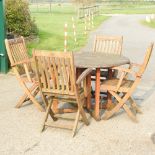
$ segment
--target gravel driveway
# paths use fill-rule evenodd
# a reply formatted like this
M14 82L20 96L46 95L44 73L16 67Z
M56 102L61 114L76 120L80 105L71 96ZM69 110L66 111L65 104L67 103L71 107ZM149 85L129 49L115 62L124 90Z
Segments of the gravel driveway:
M144 115L136 115L140 123L133 123L123 111L115 117L112 118L107 121L103 121L97 122L93 119L90 120L90 126L80 126L77 134L73 139L71 136L71 132L67 130L64 130L49 128L42 133L40 133L40 129L44 115L44 113L38 112L34 106L29 104L19 109L15 109L14 106L22 92L20 87L14 76L10 75L0 75L0 155L58 155L62 154L69 155L117 155L155 155L155 145L152 141L152 136L155 131L155 89L154 85L155 77L155 56L154 52L142 82L133 96L140 105ZM128 57L133 61L138 62L142 61L147 46L150 42L155 40L155 30L143 26L139 24L140 20L145 19L145 15L121 15L117 16L114 16L104 23L96 32L92 33L88 44L84 49L91 48L92 37L96 33L101 34L120 35L124 35L124 41L123 54Z

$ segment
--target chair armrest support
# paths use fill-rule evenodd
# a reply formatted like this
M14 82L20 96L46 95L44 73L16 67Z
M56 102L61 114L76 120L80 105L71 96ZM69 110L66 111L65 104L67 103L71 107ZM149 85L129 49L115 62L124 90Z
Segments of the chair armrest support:
M77 80L76 83L78 86L86 77L86 76L92 72L93 68L87 68L86 70L82 72L82 73Z
M125 72L122 72L121 76L118 82L116 89L116 91L118 91L120 87L125 76Z
M25 59L21 61L15 63L10 66L14 67L21 64L30 63L34 61L33 58L28 58L30 59Z
M136 72L132 71L131 69L119 67L114 67L111 69L113 69L123 72L128 73L134 76L135 77L141 77L141 75L140 75Z
M142 65L140 64L134 63L130 63L131 66L140 67Z

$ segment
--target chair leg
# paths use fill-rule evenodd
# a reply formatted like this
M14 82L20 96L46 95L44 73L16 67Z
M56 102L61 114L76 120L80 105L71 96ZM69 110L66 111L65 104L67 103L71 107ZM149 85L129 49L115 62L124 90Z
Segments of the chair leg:
M23 88L25 91L25 92L28 96L32 102L32 104L33 102L35 106L42 112L44 111L43 107L39 104L31 93L31 91L29 91L29 89L25 86L27 85L23 84Z
M57 121L57 119L58 118L54 117L54 113L52 109L52 105L54 101L52 98L51 98L49 102L50 104L51 102L50 110L49 108L49 113L51 117L53 120L53 121Z
M29 92L28 95L30 99L41 112L45 111L43 108L36 100Z
M47 121L49 113L50 113L50 109L52 104L52 102L48 104L48 107L47 107L45 116L42 127L41 132L44 130L46 121Z
M55 113L59 113L58 104L58 100L56 99L53 100L52 108L54 112Z
M136 117L131 111L125 103L123 106L123 107L126 112L131 119L135 122L138 122Z
M74 125L72 133L72 137L74 137L76 132L77 127L80 115L80 113L78 109L77 113Z
M15 70L16 76L20 84L24 91L30 99L32 102L32 104L33 102L35 106L36 104L36 106L39 110L43 112L44 111L43 107L39 104L31 93L33 92L30 90L33 86L36 87L34 86L38 87L38 86L35 82L34 85L30 88L28 88L26 84L21 78L18 72L18 71Z
M113 116L113 115L119 111L122 106L119 102L112 110L108 111L106 111L104 116L103 117L104 120L106 120Z
M28 97L26 93L19 99L19 100L16 106L14 107L16 108L20 108L25 101L27 97Z
M76 98L78 106L78 109L81 115L83 120L86 125L89 125L89 122L86 116L85 112L83 108L83 105L80 98L78 92L77 94L78 90L76 87L77 91L76 89L76 97L78 98Z
M83 109L83 107L80 111L80 113L82 117L82 119L86 125L89 125L89 122Z
M35 91L34 90L33 95L34 97L37 96L38 92L39 94L39 87L37 87Z
M131 104L131 106L134 110L135 109L136 112L142 114L142 112L138 106L137 105L135 101L130 97L129 100Z
M20 99L15 107L18 108L20 108L22 105L26 100L28 98L29 101L30 99L29 100L28 96L25 92L24 94ZM31 92L38 87L38 86L34 84L29 90ZM35 94L35 96L36 96L36 95Z

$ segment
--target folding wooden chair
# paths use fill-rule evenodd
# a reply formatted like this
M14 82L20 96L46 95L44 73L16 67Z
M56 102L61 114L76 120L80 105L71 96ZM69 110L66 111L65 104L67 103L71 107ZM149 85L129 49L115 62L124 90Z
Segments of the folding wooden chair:
M122 50L123 38L122 36L111 36L101 35L97 35L94 42L93 52L99 52L109 54L113 54L120 55L122 54Z
M53 52L49 51L43 52L45 51L34 50L33 52L35 60L37 76L39 81L39 86L42 97L44 102L47 106L46 114L45 119L43 125L42 131L44 130L45 126L49 126L61 128L71 129L73 132L73 137L75 134L78 123L79 117L81 114L83 122L87 125L89 124L85 112L83 108L83 105L85 101L85 95L83 90L80 85L81 83L85 78L92 70L93 69L86 69L76 81L75 68L74 63L73 56L72 52L62 53L64 52ZM50 114L54 121L57 120L54 113L52 109L52 104L55 99L59 101L64 101L68 103L73 103L78 106L77 107L76 116L74 124L74 126L58 124L53 122L52 124L47 123L48 115ZM51 99L48 101L47 97Z
M20 99L16 106L16 108L20 108L25 101L31 100L34 105L41 111L44 111L43 107L39 104L35 98L39 91L38 83L36 80L34 72L32 67L33 59L29 57L27 51L24 39L25 38L21 37L19 38L13 39L7 40L9 39L5 39L5 43L9 59L12 67L16 75L17 79L19 82L25 93L24 94Z
M97 53L98 51L99 53L112 54L121 55L122 54L122 50L123 38L122 36L111 36L101 35L97 35L95 38L94 43L93 52ZM107 78L108 77L108 73L107 69L101 69L101 80L103 80ZM92 78L90 79L95 80L95 71L94 69L92 73ZM115 71L115 75L117 74Z
M118 67L111 68L121 72L120 78L115 78L109 79L105 81L101 84L101 91L108 90L109 93L116 99L117 103L115 107L111 110L110 111L106 111L104 117L103 115L103 119L107 119L114 115L116 113L122 108L126 111L128 115L132 120L136 122L137 120L135 115L134 114L135 111L136 112L141 113L141 112L136 103L132 98L131 96L134 91L141 80L143 74L146 68L152 53L153 47L153 43L148 47L143 63L141 64L137 64L131 63L130 67L129 69ZM133 113L127 105L127 101L129 101L131 105L132 110L134 110ZM136 79L132 80L129 80L128 77L129 73L130 74ZM135 69L132 67L137 67L138 70L136 71L132 70Z
M94 42L93 51L95 53L99 53L112 54L121 55L122 53L123 36L118 36L102 35L96 35ZM106 69L101 69L100 72L100 79L101 81L105 80L109 77L110 78L112 76L117 76L117 71L116 71L109 69L110 70ZM93 70L91 74L91 80L94 81L96 80L96 70ZM107 93L105 92L100 92L103 94L107 95ZM108 98L112 98L111 97L108 93ZM92 91L93 97L94 95L94 91Z

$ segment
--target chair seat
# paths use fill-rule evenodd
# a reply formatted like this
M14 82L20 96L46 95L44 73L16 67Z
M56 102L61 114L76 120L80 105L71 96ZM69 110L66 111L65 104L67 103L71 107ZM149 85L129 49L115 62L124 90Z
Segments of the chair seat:
M100 86L101 91L109 90L116 91L117 85L119 81L119 79L115 78L112 79L103 81L101 84L101 88ZM119 92L128 92L128 91L131 87L134 82L135 81L129 80L123 80L121 85L118 91Z
M33 82L37 82L38 81L35 73L31 72L29 72L30 77L32 81ZM24 75L21 75L22 80L25 82L30 82L28 79L28 78L26 74L22 74Z
M65 92L62 94L55 92L57 91L46 90L48 89L43 89L43 93L46 95L51 96L56 99L62 100L66 101L77 102L76 99L76 97L74 93L70 93L70 95L66 94L68 93L65 94ZM82 88L80 88L79 91L80 98L83 100L85 97L84 93L84 89Z

